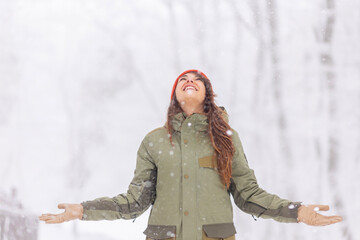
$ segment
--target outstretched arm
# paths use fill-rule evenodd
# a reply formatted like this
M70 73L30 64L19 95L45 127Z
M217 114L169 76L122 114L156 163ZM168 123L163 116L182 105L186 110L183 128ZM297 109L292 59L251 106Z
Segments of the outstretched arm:
M137 217L147 210L150 205L155 201L156 192L157 168L146 148L146 139L145 137L139 148L137 155L137 160L135 174L130 184L126 194L120 194L115 197L110 198L108 197L103 197L90 201L86 201L81 203L84 209L84 212L82 220L99 220L132 219Z
M327 208L321 205L303 205L299 202L294 202L281 198L277 195L268 193L259 187L253 170L248 165L241 142L236 131L233 131L233 141L236 151L233 160L232 179L229 191L233 195L235 204L242 210L247 213L264 218L271 218L280 222L303 222L310 225L325 225L335 223L341 221L341 217L337 216L324 216L316 212L318 210L326 210Z
M156 187L157 169L155 164L152 160L146 148L145 138L138 149L135 174L129 186L127 193L118 195L114 197L103 197L90 201L86 201L79 204L59 204L59 208L65 209L65 212L61 214L44 214L38 218L47 223L60 223L74 219L89 220L99 220L132 219L142 214L154 202L156 194Z

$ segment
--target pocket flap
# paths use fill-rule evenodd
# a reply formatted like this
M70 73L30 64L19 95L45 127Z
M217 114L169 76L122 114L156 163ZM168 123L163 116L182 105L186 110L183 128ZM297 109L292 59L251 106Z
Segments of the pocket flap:
M214 162L214 164L212 159L213 157L212 155L210 156L203 157L198 159L199 162L199 166L202 167L213 168L217 168L217 162L215 158Z
M176 226L166 225L148 225L146 229L143 233L148 237L154 239L164 239L175 238L176 230Z
M232 223L218 223L220 224L215 224L203 225L203 229L207 236L207 237L214 238L226 238L232 236L236 234L236 230L234 224Z

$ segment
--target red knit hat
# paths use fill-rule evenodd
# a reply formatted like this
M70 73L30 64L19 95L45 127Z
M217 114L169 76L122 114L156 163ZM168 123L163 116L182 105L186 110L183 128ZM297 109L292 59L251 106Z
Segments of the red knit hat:
M187 70L180 74L175 81L175 82L172 89L171 95L171 99L172 99L177 85L179 78L183 75L190 72L195 72L199 74L205 78L208 79L208 77L202 72L198 70L194 69L189 69L191 70Z

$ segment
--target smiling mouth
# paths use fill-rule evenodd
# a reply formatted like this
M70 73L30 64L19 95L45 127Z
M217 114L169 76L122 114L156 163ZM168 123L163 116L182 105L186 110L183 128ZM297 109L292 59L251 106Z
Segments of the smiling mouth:
M191 85L186 85L183 89L183 91L192 90L198 91L195 86Z

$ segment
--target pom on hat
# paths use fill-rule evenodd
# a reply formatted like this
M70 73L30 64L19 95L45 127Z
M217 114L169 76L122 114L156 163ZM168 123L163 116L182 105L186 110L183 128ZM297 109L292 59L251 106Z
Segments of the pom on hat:
M180 74L176 79L172 89L171 95L171 99L172 99L177 85L179 78L183 75L190 72L195 72L199 74L205 78L208 79L208 77L202 72L198 70L194 69L189 69L191 70L187 70Z

